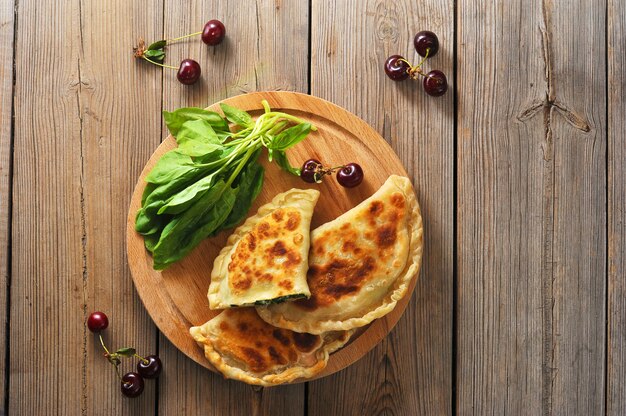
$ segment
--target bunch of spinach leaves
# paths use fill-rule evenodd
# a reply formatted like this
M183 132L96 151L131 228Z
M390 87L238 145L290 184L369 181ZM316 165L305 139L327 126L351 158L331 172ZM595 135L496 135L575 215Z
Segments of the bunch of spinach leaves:
M269 161L274 160L283 170L298 176L300 171L290 165L286 153L288 149L303 140L316 127L296 117L282 112L272 111L264 99L264 113L254 120L249 113L221 103L224 117L215 112L197 108L182 108L172 112L162 112L170 133L176 138L179 147L164 154L146 177L147 184L142 197L142 206L136 215L135 230L144 236L145 247L152 253L155 270L161 270L184 257L204 239L226 229L233 227L243 220L263 185L264 170L258 161L262 147L268 148Z

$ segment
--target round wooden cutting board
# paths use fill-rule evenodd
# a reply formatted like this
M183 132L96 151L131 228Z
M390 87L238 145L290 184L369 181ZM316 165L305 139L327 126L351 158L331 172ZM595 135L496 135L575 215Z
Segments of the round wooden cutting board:
M380 135L362 120L342 108L316 97L292 92L262 92L242 95L224 100L228 104L247 111L256 117L262 113L261 100L266 99L272 109L286 112L305 119L318 127L305 140L287 152L292 166L300 166L306 159L315 158L330 166L353 162L360 163L365 174L363 183L354 189L341 188L334 177L326 177L322 184L308 184L268 162L266 152L259 157L266 169L264 186L248 215L253 215L259 206L268 202L278 193L294 188L314 188L322 192L312 218L312 229L335 218L355 206L376 191L391 174L407 175L398 157ZM151 256L144 247L143 237L134 231L135 216L141 205L141 196L145 186L144 178L163 154L177 146L175 141L170 135L156 150L146 165L135 188L128 213L127 234L128 263L138 292L148 312L160 330L178 349L203 366L215 371L205 358L202 350L187 332L190 327L205 323L220 312L209 309L207 294L214 259L225 244L230 232L225 232L206 240L187 257L162 272L153 270ZM415 286L417 275L412 281L408 293L387 316L375 321L354 336L349 344L331 356L327 366L316 378L322 377L341 370L366 354L394 327L405 309ZM219 111L219 105L215 104L208 108Z

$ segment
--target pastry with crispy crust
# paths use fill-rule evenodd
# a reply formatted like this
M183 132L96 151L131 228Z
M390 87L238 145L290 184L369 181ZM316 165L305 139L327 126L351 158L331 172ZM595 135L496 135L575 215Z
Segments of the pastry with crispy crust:
M194 339L204 350L205 355L212 365L226 377L252 384L268 386L290 382L298 378L310 378L322 371L327 365L329 354L341 347L349 340L350 333L345 331L328 333L317 335L296 332L271 326L261 319L253 308L233 308L224 311L203 325L190 328L190 333Z
M377 192L357 206L330 222L323 225L312 231L307 280L311 294L309 298L281 304L256 307L262 319L275 326L301 332L319 334L329 331L348 330L366 325L392 311L400 299L406 295L411 281L419 271L422 253L422 221L419 207L410 179L392 174Z
M215 259L208 294L210 309L223 309L232 307L271 304L299 298L308 298L310 293L306 280L310 239L310 224L314 207L319 197L319 191L293 189L275 196L271 202L259 208L257 214L247 219L229 238L227 244Z

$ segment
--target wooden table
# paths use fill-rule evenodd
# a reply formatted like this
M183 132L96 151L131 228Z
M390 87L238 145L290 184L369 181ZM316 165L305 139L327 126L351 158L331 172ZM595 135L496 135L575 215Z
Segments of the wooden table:
M626 409L626 4L621 0L472 1L468 0L324 1L288 0L263 1L15 0L0 3L0 341L0 402L8 415L149 414L172 415L468 415L538 414L623 415ZM424 267L410 306L393 332L363 359L338 374L306 384L264 389L224 380L183 356L157 331L135 292L126 261L125 220L132 188L146 160L166 134L159 112L183 106L204 106L228 96L260 90L293 90L321 96L357 114L378 130L400 156L418 189L425 222ZM123 399L114 375L84 323L91 310L106 310L111 320L106 340L117 346L133 344L142 352L158 352L164 363L165 373L136 400ZM152 40L198 31L207 19L220 18L227 27L228 41L213 49L195 40L170 47L169 63L191 56L203 65L203 81L189 88L176 82L175 73L134 61L130 52L139 35ZM428 97L417 82L394 83L385 77L382 67L385 57L396 52L416 61L411 38L421 28L438 33L442 51L425 65L445 71L452 87L443 98Z

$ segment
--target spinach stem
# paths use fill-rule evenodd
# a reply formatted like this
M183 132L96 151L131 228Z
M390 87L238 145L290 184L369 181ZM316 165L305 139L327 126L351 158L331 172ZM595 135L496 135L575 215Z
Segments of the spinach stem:
M306 121L292 115L280 112L268 112L270 113L266 113L262 116L278 116L278 118L283 118L294 122L298 124L305 123L306 123ZM313 125L311 125L311 130L316 132L317 128Z
M248 150L245 155L239 163L236 168L231 175L226 183L226 186L230 186L234 180L243 168L247 162L248 160L255 151L258 150L258 141L255 141L251 147Z

